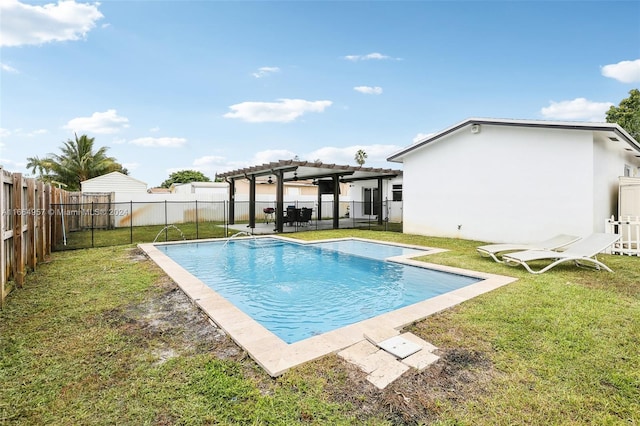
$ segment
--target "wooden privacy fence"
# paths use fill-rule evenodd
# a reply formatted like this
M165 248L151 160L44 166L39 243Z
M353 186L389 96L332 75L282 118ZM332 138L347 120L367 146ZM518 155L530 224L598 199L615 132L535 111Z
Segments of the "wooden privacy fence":
M68 197L67 192L32 178L25 178L19 173L11 173L5 170L0 165L0 210L2 214L0 236L0 306L4 306L5 298L14 287L22 287L25 282L27 272L35 269L38 262L43 261L51 252L52 246L56 239L62 239L61 217L53 208L54 200L62 198L64 200Z
M621 239L615 245L611 247L611 252L614 254L627 255L633 255L640 256L640 217L636 216L623 216L617 219L613 216L605 221L606 232L611 233L616 233L621 235Z

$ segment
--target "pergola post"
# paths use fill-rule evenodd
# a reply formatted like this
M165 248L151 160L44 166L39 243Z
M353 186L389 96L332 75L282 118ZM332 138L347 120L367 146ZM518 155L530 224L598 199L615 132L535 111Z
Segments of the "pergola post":
M252 174L249 178L250 187L249 188L249 223L248 227L253 230L255 228L256 198L256 176Z
M317 221L320 221L322 218L322 193L320 190L320 186L318 183L317 188Z
M338 174L332 176L333 182L333 229L339 229L339 201L340 189L339 185L340 183Z
M276 189L276 227L275 231L282 233L284 229L283 227L284 223L284 182L282 170L278 170L276 173L277 184Z
M231 225L235 224L235 178L231 178L231 179L227 181L229 185L229 215L228 224L232 224Z
M379 214L378 215L378 224L381 225L383 224L383 181L382 177L377 179L378 183L378 200L376 200L378 207Z

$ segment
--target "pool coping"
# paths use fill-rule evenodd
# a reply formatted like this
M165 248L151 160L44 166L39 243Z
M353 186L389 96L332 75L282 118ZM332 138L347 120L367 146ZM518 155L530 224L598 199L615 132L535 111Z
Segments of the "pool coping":
M220 295L159 250L157 245L182 244L186 241L140 244L138 245L180 288L209 318L223 330L263 368L273 377L279 376L290 368L338 351L365 340L365 336L380 340L399 334L403 327L477 296L518 280L511 277L434 264L412 258L448 251L442 249L359 238L343 238L303 241L278 235L241 237L243 238L274 238L301 244L347 240L356 240L386 244L421 250L425 253L403 255L391 257L386 260L408 265L474 277L483 280L462 288L365 320L290 344L285 342ZM189 243L202 243L212 241L222 241L219 239L188 240Z

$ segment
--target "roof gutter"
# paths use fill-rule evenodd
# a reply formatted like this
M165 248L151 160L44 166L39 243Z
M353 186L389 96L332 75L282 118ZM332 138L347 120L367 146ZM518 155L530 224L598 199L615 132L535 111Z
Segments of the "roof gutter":
M402 163L402 157L409 152L419 148L469 125L479 124L518 127L564 129L594 131L610 131L623 138L631 146L640 152L640 144L617 123L606 123L606 126L595 124L591 125L589 124L565 122L544 122L496 120L488 119L473 118L464 121L442 131L424 140L410 146L387 158L387 161Z

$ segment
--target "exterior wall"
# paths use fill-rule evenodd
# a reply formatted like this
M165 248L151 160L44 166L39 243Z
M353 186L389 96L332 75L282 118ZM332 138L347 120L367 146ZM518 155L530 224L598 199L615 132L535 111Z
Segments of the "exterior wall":
M592 132L584 131L489 125L483 124L478 134L472 134L468 126L414 151L404 159L404 205L403 230L407 233L500 242L528 242L544 239L559 233L586 235L594 231L593 207L594 199L593 153Z
M354 218L369 218L364 213L364 195L365 189L370 189L377 188L378 182L377 180L356 181L348 184L348 199L346 196L344 201L353 201L350 214ZM383 180L383 193L382 198L384 202L388 202L388 211L384 213L390 222L400 223L403 219L402 202L392 202L393 198L393 184L403 184L402 176L397 178Z
M618 213L618 198L620 177L625 175L625 166L631 169L631 173L637 173L640 166L640 159L636 158L632 153L625 150L620 146L625 142L615 142L605 138L594 141L594 154L593 158L594 180L593 187L594 185L593 223L595 232L604 232L605 228L604 220Z
M219 182L190 182L192 183L175 184L170 188L172 193L185 194L199 193L204 194L228 194L228 184Z
M619 185L619 205L618 216L622 217L626 217L630 216L635 217L640 217L640 177L621 177Z
M228 187L221 188L207 187L198 188L188 184L174 185L172 193L137 193L116 191L114 197L115 227L129 227L133 220L133 226L156 225L165 223L165 212L169 223L182 223L194 221L196 204L198 208L198 220L223 220L228 211ZM304 181L287 182L284 187L284 205L313 208L315 218L318 211L318 187ZM265 184L258 182L256 186L256 219L261 220L263 216L262 209L266 207L276 207L276 184ZM239 179L236 183L235 208L235 221L249 220L249 181ZM340 216L345 216L351 201L347 194L349 188L345 182L341 187L339 211ZM333 196L325 193L322 197L322 206L323 218L331 217L333 210ZM401 202L391 204L388 214L390 221L401 222ZM389 183L389 197L391 197L391 185Z
M198 221L220 221L224 220L228 211L228 195L216 193L163 193L159 194L141 193L130 193L116 192L114 197L113 210L115 216L114 227L130 227L133 220L133 226L157 225L165 223L165 212L167 216L167 223L176 224L194 221L196 204L198 208ZM317 195L302 195L292 196L284 195L284 205L296 205L300 207L308 207L317 210ZM236 220L248 220L249 202L249 197L248 193L236 194ZM264 194L256 193L256 217L259 221L262 217L262 207L275 207L275 194ZM327 212L331 211L331 203L323 205L323 211ZM258 193L258 184L256 188Z
M90 192L94 193L107 192L120 192L143 193L147 193L147 184L145 183L118 172L113 172L95 178L89 179L81 183L82 192Z

